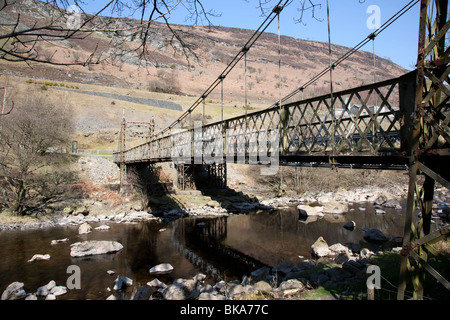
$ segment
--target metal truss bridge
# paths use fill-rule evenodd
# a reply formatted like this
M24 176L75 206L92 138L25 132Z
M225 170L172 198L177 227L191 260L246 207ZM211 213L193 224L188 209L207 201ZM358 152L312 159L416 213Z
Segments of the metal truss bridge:
M434 190L436 182L450 190L450 112L449 49L445 39L450 25L448 18L448 0L417 0L410 3L411 7L420 2L419 36L417 70L397 78L334 93L332 85L329 94L304 100L295 100L293 95L286 97L267 109L250 113L209 124L203 122L184 130L175 128L186 118L190 117L194 108L203 104L204 110L206 97L219 84L223 85L223 80L239 60L246 57L247 52L265 28L259 29L215 82L174 124L157 134L152 134L147 142L127 149L125 145L125 133L129 125L123 118L120 150L114 154L114 161L123 169L169 161L174 162L179 174L178 182L180 188L192 186L189 175L196 166L207 167L210 180L218 187L226 185L226 163L239 163L264 165L267 174L277 174L277 168L281 165L346 167L356 169L364 168L406 170L409 174L409 187L407 199L398 299L403 299L407 281L411 275L414 288L414 298L419 299L423 298L424 269L450 291L450 283L429 265L427 257L438 254L431 244L448 237L450 229L447 225L431 233L430 229ZM280 2L266 20L269 24L279 15L285 5ZM329 73L332 81L332 72L345 57L330 63L321 76ZM413 221L418 207L422 214L419 224ZM378 32L373 32L366 40L374 40Z

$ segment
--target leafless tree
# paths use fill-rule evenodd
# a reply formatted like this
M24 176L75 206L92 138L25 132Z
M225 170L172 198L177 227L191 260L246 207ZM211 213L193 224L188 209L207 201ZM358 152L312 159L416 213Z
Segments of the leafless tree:
M25 206L33 200L44 197L51 197L57 194L54 182L61 183L61 176L68 175L66 170L55 170L54 166L67 160L66 155L60 152L60 147L66 146L73 129L72 117L68 109L57 107L45 101L43 97L31 94L24 102L18 103L2 126L0 134L0 193L1 204L9 209L13 215L23 215L25 211ZM49 194L50 189L54 195Z

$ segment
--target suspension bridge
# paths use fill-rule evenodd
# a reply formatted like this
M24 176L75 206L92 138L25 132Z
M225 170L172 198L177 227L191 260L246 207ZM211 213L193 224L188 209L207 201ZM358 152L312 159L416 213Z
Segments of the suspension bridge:
M193 177L198 167L206 168L209 183L214 187L226 187L226 163L237 163L261 165L261 174L277 174L280 166L338 167L360 169L406 170L409 174L409 186L405 216L405 226L398 292L398 299L403 300L406 285L411 275L414 286L414 298L423 299L424 269L450 291L450 283L428 264L428 257L437 254L431 244L447 238L450 230L448 225L431 232L431 217L435 183L450 189L450 147L449 72L450 50L445 42L450 23L448 19L448 0L414 0L404 7L378 29L338 59L333 61L329 44L330 62L328 67L290 94L280 99L266 109L227 119L223 118L223 92L224 80L239 61L247 59L247 53L270 24L278 18L289 1L280 1L225 69L200 97L172 124L158 133L154 133L154 124L128 123L123 118L119 151L113 154L114 160L120 167L124 178L127 169L163 162L173 162L178 174L178 188L193 188ZM409 10L420 7L417 69L396 78L337 92L333 89L333 73L338 66L355 52L371 41ZM221 89L222 99L221 121L205 124L205 107L207 98L215 88ZM326 75L330 76L330 93L321 96L305 99L297 99L298 94L318 79ZM149 127L149 137L147 142L127 148L126 131L132 125ZM188 120L191 125L192 110L203 106L203 119L187 129L178 128ZM417 207L423 214L418 224L413 222Z

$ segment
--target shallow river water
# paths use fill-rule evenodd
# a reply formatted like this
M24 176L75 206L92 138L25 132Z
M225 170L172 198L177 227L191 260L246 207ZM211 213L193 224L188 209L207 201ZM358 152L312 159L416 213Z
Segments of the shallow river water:
M69 265L79 265L81 273L81 289L73 289L57 299L88 299L103 300L113 293L107 289L113 288L115 280L119 274L133 279L135 288L156 278L149 274L149 269L156 264L169 263L175 268L171 274L156 277L167 284L178 278L191 278L198 273L205 273L211 281L240 279L261 266L266 265L271 267L285 260L290 260L296 264L302 258L306 259L311 258L310 251L311 246L319 236L323 236L329 245L336 243L354 243L363 246L367 244L363 237L363 227L380 229L387 237L400 237L403 232L403 210L387 209L385 215L376 215L371 204L363 205L358 204L350 207L350 211L344 215L324 217L315 221L299 221L297 208L245 214L235 214L228 217L210 218L198 218L194 217L179 219L166 224L146 223L127 224L109 223L111 229L104 231L94 230L90 234L78 235L78 226L63 226L36 230L0 231L0 294L11 283L15 281L23 282L27 293L35 292L37 288L55 279L57 285L65 285L71 274L66 272ZM70 253L70 244L87 240L112 240L120 242L124 247L119 253L78 258L71 258ZM50 254L51 260L27 262L35 254ZM356 228L352 232L342 227L351 220L356 221ZM52 245L51 240L69 238L69 241ZM107 270L115 270L115 275L108 275ZM91 223L94 229L101 223Z

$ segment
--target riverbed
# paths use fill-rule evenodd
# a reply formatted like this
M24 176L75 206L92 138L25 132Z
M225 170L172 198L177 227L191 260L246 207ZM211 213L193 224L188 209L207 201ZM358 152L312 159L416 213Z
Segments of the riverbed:
M310 247L321 235L329 245L336 243L351 244L356 248L369 247L373 250L385 249L378 244L367 243L363 237L365 227L378 229L394 240L383 245L400 246L399 238L403 232L403 210L386 208L386 214L376 214L372 203L349 205L349 213L338 215L329 215L316 219L300 220L296 206L276 210L262 211L219 217L191 217L181 218L167 223L155 222L124 223L106 222L92 222L93 231L87 234L78 234L78 225L69 225L30 230L9 230L0 232L1 255L0 264L0 293L13 281L23 282L25 291L29 294L53 280L59 285L65 285L72 273L67 273L67 268L72 265L78 265L81 273L81 289L72 289L66 294L58 296L58 300L67 299L84 299L103 300L112 294L116 294L113 289L115 279L119 276L125 276L133 280L133 286L123 293L129 299L136 288L156 278L168 285L177 278L190 278L199 273L204 273L211 283L221 280L240 280L243 276L264 265L271 267L287 260L297 263L302 260L311 258ZM120 242L123 246L122 250L116 253L74 259L70 255L70 244L86 240L111 240ZM170 263L175 269L169 274L156 276L149 274L149 268L161 263ZM51 259L27 262L34 254L49 254ZM349 221L355 221L356 227L352 232L342 227ZM94 230L100 224L109 224L110 230ZM52 240L68 238L66 242L51 244ZM115 272L110 275L107 270Z

